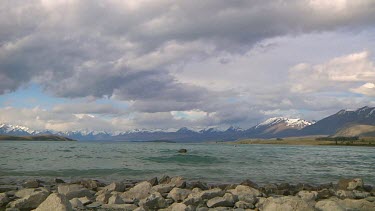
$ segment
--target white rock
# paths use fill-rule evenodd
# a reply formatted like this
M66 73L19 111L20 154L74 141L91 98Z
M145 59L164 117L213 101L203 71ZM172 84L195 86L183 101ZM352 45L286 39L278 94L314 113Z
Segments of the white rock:
M315 208L316 208L321 211L345 211L345 208L338 203L337 200L327 199L325 200L319 201L315 204Z
M58 186L58 193L65 195L68 199L69 200L75 198L85 197L85 196L89 197L89 198L93 196L93 192L86 188L85 189L82 185L74 184L62 184Z
M54 194L49 195L47 199L41 203L35 211L52 211L50 210L59 211L71 211L73 210L71 205L67 198L64 195L56 193L52 193Z
M9 203L8 206L12 208L27 209L32 209L36 208L48 197L49 193L49 192L43 189L35 189L31 194L20 199L18 199Z
M152 187L150 183L146 181L145 181L138 184L129 190L125 192L120 196L123 198L127 198L131 199L134 198L139 199L143 199L150 195L151 189Z
M294 196L284 196L282 197L277 198L271 197L267 198L263 203L262 208L264 208L260 210L267 211L281 210L284 211L294 211L301 210L308 211L312 211L315 209L311 206L305 201L298 197Z
M237 196L245 194L248 194L256 196L260 196L262 195L260 191L254 188L248 186L242 185L238 185L235 189L231 189L227 191L231 193L232 193L232 194Z
M187 198L188 196L191 192L191 190L178 188L173 188L169 193L167 197L172 199L176 202L180 202Z

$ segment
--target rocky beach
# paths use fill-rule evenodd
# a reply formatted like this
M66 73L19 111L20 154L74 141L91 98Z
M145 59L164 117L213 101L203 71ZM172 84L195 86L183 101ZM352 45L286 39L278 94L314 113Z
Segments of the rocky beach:
M361 178L342 179L334 183L317 185L305 184L289 184L289 183L258 185L250 180L246 180L238 184L209 184L199 181L190 181L180 177L163 176L159 179L155 177L149 180L139 181L124 180L120 182L108 182L90 179L84 179L66 182L58 178L46 180L30 179L22 181L16 181L0 184L0 211L24 211L28 210L43 211L96 210L100 211L121 210L135 210L142 211L155 210L178 211L197 210L201 211L210 210L262 210L266 211L281 210L303 210L336 211L353 210L375 210L375 188L365 184Z

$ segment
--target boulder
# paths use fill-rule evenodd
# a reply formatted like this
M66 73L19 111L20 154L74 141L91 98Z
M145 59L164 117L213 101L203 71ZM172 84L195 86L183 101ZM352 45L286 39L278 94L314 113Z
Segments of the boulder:
M86 208L92 209L96 209L102 206L104 204L102 202L96 201L90 204L86 205Z
M87 205L93 202L87 197L82 197L77 199L84 205Z
M305 201L315 201L317 197L318 193L315 191L300 191L297 193L297 197L298 196Z
M56 177L53 181L56 183L65 183L65 181L61 179L57 178Z
M159 184L166 184L170 182L171 180L171 178L169 176L165 175L159 180Z
M353 190L352 192L354 196L355 199L363 199L368 197L372 195L370 193L356 190Z
M73 209L74 208L83 209L84 207L84 206L81 201L77 198L76 198L69 200L69 201Z
M169 193L167 197L172 199L176 202L180 202L187 198L190 193L192 192L191 190L178 188L173 188Z
M125 184L120 182L114 182L109 185L104 187L100 192L104 192L106 191L113 192L111 191L124 192L125 190Z
M233 207L236 201L234 196L233 195L229 193L225 193L223 197L216 197L207 201L207 205L209 208L218 207Z
M93 193L89 190L81 185L77 184L62 184L58 186L57 192L64 195L68 198L68 200L75 198L85 197L89 197L89 198L93 197Z
M177 153L187 153L187 149L181 149L177 151L179 152Z
M252 204L256 204L258 200L256 196L255 198L255 195L249 194L241 194L237 196L238 200L241 201Z
M146 198L141 200L139 204L141 206L139 207L143 207L146 210L156 210L168 207L168 203L166 201L161 195L160 193L156 192L151 194Z
M43 188L39 189L35 189L30 195L24 196L24 197L11 202L7 205L11 208L28 209L34 209L36 208L48 197L49 193L46 189L41 189Z
M248 179L245 180L239 184L241 185L248 186L253 188L258 189L259 187L257 184Z
M101 187L103 184L96 180L92 180L91 179L87 180L82 180L80 183L82 186L88 189L92 190L97 191L98 187Z
M0 193L4 193L10 191L14 191L19 189L19 187L14 185L0 185Z
M266 199L263 203L262 208L261 210L266 211L282 210L283 211L297 211L301 210L308 211L314 211L314 208L311 206L305 201L298 197L294 196L282 196L284 197L273 198L275 197L270 197Z
M137 209L137 206L133 204L104 204L100 207L106 210L107 210L116 211L114 210L123 211L132 211Z
M211 199L217 197L221 197L223 196L225 192L223 191L219 188L215 188L213 189L212 189L204 191L198 193L198 196L202 199Z
M52 211L50 210L59 211L71 211L73 210L71 204L65 196L61 194L57 193L53 193L49 195L45 201L39 205L35 211Z
M108 191L106 192L102 192L101 194L97 195L96 200L96 201L106 204L108 203L109 199L112 195L110 191L109 193Z
M122 198L137 199L142 199L146 198L150 194L152 186L149 182L145 181L136 185L132 188L129 190L125 192L121 195Z
M174 184L161 184L154 186L151 188L151 192L157 192L161 193L161 194L170 192L175 186Z
M367 201L368 200L362 199L358 200L350 199L345 199L341 201L338 202L347 210L353 210L370 211L374 211L375 209L375 203Z
M336 200L327 199L325 200L319 201L315 204L315 208L320 211L343 211L347 210L336 201Z
M40 184L41 183L37 180L29 180L27 181L21 185L25 188L38 188Z
M173 184L175 187L180 188L185 188L186 186L186 181L182 178L184 177L174 177L170 180L169 184Z
M153 186L160 184L158 183L158 179L159 178L155 177L147 181Z
M247 202L241 201L239 201L235 203L235 207L237 208L246 209L253 209L256 207L252 204Z
M108 204L125 204L124 200L122 199L119 193L116 193L112 195L108 200Z
M353 192L352 191L342 190L337 190L335 193L336 196L341 199L349 198L353 198L355 197Z
M0 207L4 207L10 200L7 195L6 193L0 193Z
M317 192L317 197L315 198L320 199L327 199L334 195L334 193L330 190L326 189L322 189L324 190L321 190Z
M364 185L364 183L362 179L360 178L356 178L354 179L348 183L347 189L350 190L352 190L363 189Z
M34 188L25 188L27 189L23 189L16 191L18 192L15 192L14 196L18 198L22 198L27 196L34 192Z
M194 188L198 188L202 190L207 190L209 189L207 184L200 181L194 181L196 182L192 182L189 184L189 188L194 189Z
M175 203L173 204L166 209L169 211L191 211L194 209L192 209L188 206L182 203Z
M227 191L229 192L236 196L247 194L249 195L260 196L262 195L260 191L251 187L243 185L238 185L235 189L231 189Z
M358 178L354 178L356 179L343 179L339 180L339 181L337 185L338 189L345 190L363 189L364 188L364 184L362 179Z

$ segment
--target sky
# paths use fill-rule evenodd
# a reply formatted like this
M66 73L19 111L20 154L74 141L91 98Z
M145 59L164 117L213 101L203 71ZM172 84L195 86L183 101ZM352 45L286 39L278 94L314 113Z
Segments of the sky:
M166 129L186 127L199 128L214 127L223 128L231 126L249 128L270 117L280 116L310 120L317 120L343 109L353 109L365 106L375 106L375 0L369 0L210 0L201 1L151 0L76 0L5 0L0 2L0 123L16 124L39 130L69 131L73 130L124 131L136 129Z

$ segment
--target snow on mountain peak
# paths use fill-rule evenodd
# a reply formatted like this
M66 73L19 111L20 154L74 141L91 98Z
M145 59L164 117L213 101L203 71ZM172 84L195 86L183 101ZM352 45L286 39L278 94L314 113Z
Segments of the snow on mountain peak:
M263 122L257 125L255 128L257 128L265 126L271 126L276 125L280 123L284 123L289 127L301 129L305 127L313 124L313 122L310 122L299 118L295 118L277 117L272 117L274 118L270 118Z

